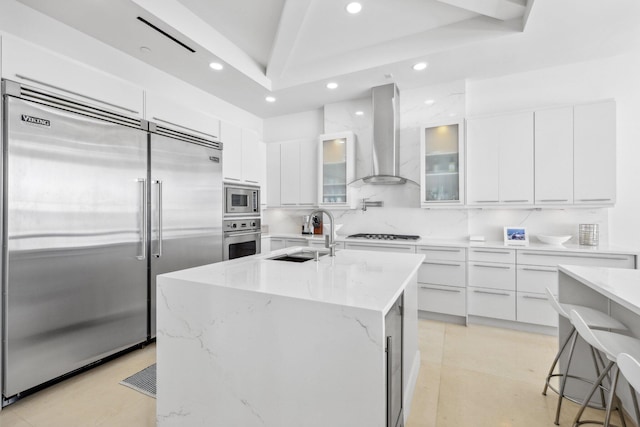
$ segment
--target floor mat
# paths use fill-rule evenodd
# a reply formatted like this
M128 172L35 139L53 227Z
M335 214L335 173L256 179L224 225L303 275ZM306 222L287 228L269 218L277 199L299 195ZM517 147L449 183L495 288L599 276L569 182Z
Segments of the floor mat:
M156 397L156 365L155 363L120 382L121 384L154 398Z

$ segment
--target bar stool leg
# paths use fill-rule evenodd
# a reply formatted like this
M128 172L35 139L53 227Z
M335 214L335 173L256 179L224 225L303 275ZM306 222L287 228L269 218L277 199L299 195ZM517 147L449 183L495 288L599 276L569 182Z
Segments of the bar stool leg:
M591 389L585 398L578 412L575 416L573 426L577 427L583 423L580 419L586 408L590 400L596 391L599 387L604 378L609 372L612 368L615 363L611 361L605 368L600 375L596 380L593 385Z
M591 347L591 353L594 364L596 375L596 377L599 377L601 372L600 367L601 364L604 369L605 365L600 355L595 349L596 348ZM600 387L599 390L602 409L606 407L606 399L603 387ZM598 359L601 362L598 365Z
M575 348L578 336L577 331L573 327L573 337L572 342L569 353L568 358L566 369L564 375L562 375L562 379L559 390L558 395L558 401L556 410L556 414L554 422L555 425L559 425L559 420L562 403L564 395L564 391L569 373L570 366ZM554 363L557 363L557 359L559 358L560 352Z
M622 427L626 427L626 422L624 417L622 402L618 396L615 397L617 403L617 407L621 421Z
M544 388L541 394L546 396L547 390L549 386L549 382L553 374L553 372L561 356L574 334L577 334L575 327L573 325L570 333L562 344L561 348L556 355L553 361L550 369L547 376Z
M633 402L636 421L636 425L640 425L640 410L638 406L638 401L636 392L634 388L629 383L629 387Z
M611 414L614 403L616 403L615 394L617 384L619 376L619 370L615 366L612 381L611 379L611 384L609 392L608 402L604 422L603 427L610 427L610 422ZM619 408L620 413L623 425L625 425L624 419L621 408Z

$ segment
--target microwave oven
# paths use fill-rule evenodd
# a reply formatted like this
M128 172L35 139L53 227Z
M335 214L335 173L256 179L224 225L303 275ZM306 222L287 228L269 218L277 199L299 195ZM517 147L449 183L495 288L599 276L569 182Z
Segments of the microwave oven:
M260 216L260 191L259 187L249 186L242 186L233 184L235 185L225 185L224 193L225 195L224 214L228 216L236 216L240 215L253 216Z

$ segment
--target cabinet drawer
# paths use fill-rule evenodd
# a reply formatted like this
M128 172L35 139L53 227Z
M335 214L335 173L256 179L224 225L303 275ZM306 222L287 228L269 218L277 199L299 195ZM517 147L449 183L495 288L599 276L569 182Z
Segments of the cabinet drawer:
M346 249L361 250L375 251L388 252L396 252L415 253L415 246L411 245L386 245L382 244L380 245L376 245L356 243L346 243L345 246Z
M423 262L418 271L418 282L427 284L444 285L460 287L465 287L466 283L465 270L466 272L465 262L438 261L427 260Z
M515 291L511 291L477 288L468 288L468 314L506 320L516 320L516 314Z
M465 289L445 286L438 286L418 284L418 310L427 311L453 315L460 316L466 316L466 300Z
M424 254L427 260L438 260L461 261L465 261L465 248L460 248L428 246L417 246L416 251L419 254Z
M271 252L272 251L277 250L286 248L285 247L285 240L280 238L271 238L270 243Z
M556 266L560 264L590 266L621 268L635 268L635 257L631 255L617 254L585 254L573 252L531 251L529 250L519 250L517 256L518 264Z
M497 264L477 262L469 262L469 286L489 288L496 289L511 290L515 291L515 278L516 280L515 266L507 264Z
M507 263L514 264L516 259L515 250L511 249L491 249L469 248L469 261L479 261L492 262Z
M558 325L558 314L550 305L545 295L533 293L517 292L517 300L516 304L517 321L541 325L557 327Z
M524 266L518 265L516 281L518 292L530 292L544 294L546 288L549 288L554 295L557 295L558 291L558 278L557 267Z
M309 239L307 240L308 246L316 248L325 248L325 244L324 240L314 239ZM336 249L344 249L344 243L342 242L336 242Z
M285 247L305 246L308 246L307 241L306 239L286 239Z

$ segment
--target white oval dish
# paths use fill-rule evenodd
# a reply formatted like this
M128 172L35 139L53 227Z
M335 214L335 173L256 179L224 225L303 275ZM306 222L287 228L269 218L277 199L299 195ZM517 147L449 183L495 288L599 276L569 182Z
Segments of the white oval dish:
M543 243L554 245L559 245L566 242L567 241L573 236L569 235L561 236L539 235L536 235L537 239L541 241Z

